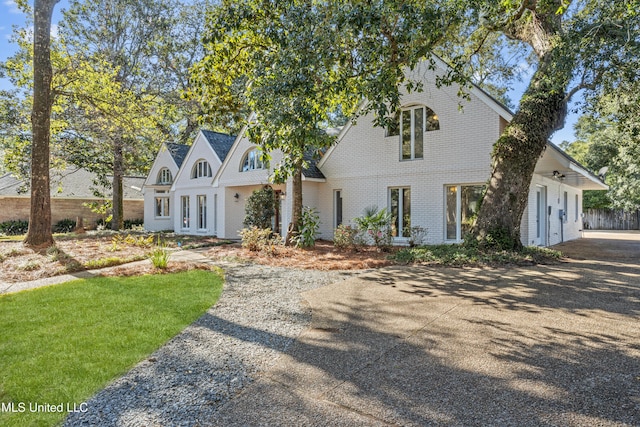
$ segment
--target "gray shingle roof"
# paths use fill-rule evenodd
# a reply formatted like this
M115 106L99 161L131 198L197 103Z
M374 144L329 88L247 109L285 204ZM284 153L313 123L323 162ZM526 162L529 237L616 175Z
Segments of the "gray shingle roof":
M174 160L179 169L180 168L191 146L187 145L174 143L166 143L167 148Z
M84 169L75 167L69 167L62 171L51 170L50 177L51 197L60 198L82 198L91 199L96 197L93 192L94 188L100 189L106 197L111 197L111 190L94 184L93 181L96 177L96 175ZM6 174L0 177L0 196L30 196L28 182L21 180L10 174ZM124 199L144 199L141 190L146 177L125 176L123 182ZM110 182L113 178L109 176L107 178Z
M223 162L228 154L236 138L235 136L225 134L217 132L206 130L201 130L201 131L207 140L218 156L221 162Z
M325 177L319 169L318 170L317 164L319 160L319 156L315 155L313 151L307 151L303 157L306 162L308 162L308 168L303 168L303 174L306 178L310 178L325 179Z

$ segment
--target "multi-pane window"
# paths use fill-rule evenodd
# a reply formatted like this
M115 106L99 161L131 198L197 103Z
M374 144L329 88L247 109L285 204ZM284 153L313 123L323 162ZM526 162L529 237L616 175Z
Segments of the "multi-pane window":
M206 195L197 195L198 222L198 229L202 230L207 228L207 214L206 199Z
M410 188L390 188L390 211L392 219L392 237L410 237L411 221L411 193Z
M181 219L182 217L181 225L182 229L190 229L190 196L181 196Z
M212 177L212 173L211 168L209 164L206 160L199 160L194 166L192 170L191 178L194 179L204 177Z
M445 200L446 208L445 217L446 227L445 238L448 240L454 240L459 241L470 231L474 223L484 191L484 186L480 185L453 185L445 187Z
M157 180L157 184L161 184L165 185L167 184L171 184L173 180L171 172L167 167L163 168L159 171Z
M425 106L416 106L403 109L399 112L396 123L387 130L387 136L400 135L401 153L401 160L423 159L424 155L424 133L430 131L439 130L439 120L437 115L429 108Z
M168 194L164 191L156 191L156 194L161 194L155 197L155 217L160 218L165 218L170 216L169 207L169 198Z
M261 152L257 149L253 149L246 153L241 163L241 171L244 172L254 170L264 169L268 168L268 164L262 160Z

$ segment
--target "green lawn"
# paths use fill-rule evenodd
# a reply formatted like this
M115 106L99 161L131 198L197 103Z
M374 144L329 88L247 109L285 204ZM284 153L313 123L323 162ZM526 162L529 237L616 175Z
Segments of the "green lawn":
M62 421L66 413L32 412L36 404L54 406L80 405L109 382L125 372L199 317L216 302L222 290L223 278L214 272L193 269L183 273L120 278L92 278L0 297L0 426L54 425Z

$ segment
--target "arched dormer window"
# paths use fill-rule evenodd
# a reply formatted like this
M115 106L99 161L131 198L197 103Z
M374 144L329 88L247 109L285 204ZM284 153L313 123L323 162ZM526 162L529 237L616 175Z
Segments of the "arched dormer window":
M397 118L393 125L387 129L387 136L392 136L399 135L401 146L401 160L421 159L424 155L424 133L440 129L438 117L432 109L423 105L413 105L401 109L396 116Z
M193 167L191 174L191 178L194 179L205 177L212 177L212 173L211 168L209 164L206 160L201 159L196 162Z
M263 162L261 153L259 149L255 148L246 153L241 162L240 167L240 172L245 172L253 170L267 169L269 163Z
M173 183L173 179L171 171L168 168L164 167L159 171L157 178L157 184L165 185Z

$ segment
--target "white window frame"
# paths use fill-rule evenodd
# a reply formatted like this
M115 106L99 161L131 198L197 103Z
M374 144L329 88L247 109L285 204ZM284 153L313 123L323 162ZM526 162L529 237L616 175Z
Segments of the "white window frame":
M577 222L578 222L579 218L579 195L577 194L575 194L575 212L574 221Z
M255 170L263 170L268 168L267 163L262 161L262 154L258 148L253 148L246 153L243 157L240 166L240 172L247 172Z
M192 171L191 178L196 179L206 177L212 177L212 173L211 168L209 162L203 159L199 159L194 165Z
M185 195L181 197L181 230L190 230L190 196Z
M416 105L407 108L403 108L400 112L399 122L400 144L400 160L403 161L418 160L424 158L424 135L426 127L426 107L422 105ZM416 151L416 134L415 111L422 108L422 129L417 131L422 137L422 155L417 158ZM403 150L405 141L404 138L404 114L409 112L410 118L410 142L409 140L410 148L410 156L405 159Z
M165 219L170 217L170 202L168 194L167 195L155 196L154 201L154 214L155 218L161 219ZM165 192L160 192L161 194Z
M398 191L398 217L399 221L397 229L397 236L393 236L395 241L405 241L409 239L412 219L411 206L411 187L407 186L402 187L390 187L388 193L388 212L392 214L392 191ZM408 226L404 222L404 196L406 191L409 191L409 222ZM392 227L396 225L392 223Z
M206 199L207 199L206 195L196 195L197 201L197 228L199 231L203 231L207 229L207 210Z
M167 167L163 167L158 173L157 184L163 185L167 185L172 183L173 181L172 173L171 172Z
M484 184L480 183L465 183L463 184L448 184L444 186L444 241L450 243L457 243L463 241L462 228L462 187L484 187ZM451 187L456 187L456 213L455 211L456 218L456 235L455 239L449 238L447 234L447 225L448 206L447 202L448 190Z
M334 228L336 228L344 223L344 207L342 193L342 189L335 189L333 198L334 202ZM341 210L338 213L338 203ZM340 216L339 218L338 214L340 213Z

